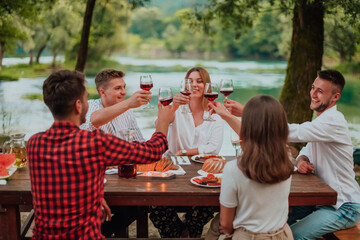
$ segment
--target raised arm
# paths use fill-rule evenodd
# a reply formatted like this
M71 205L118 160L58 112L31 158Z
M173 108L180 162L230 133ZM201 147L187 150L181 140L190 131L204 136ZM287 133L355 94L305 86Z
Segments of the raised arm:
M90 117L90 121L94 127L98 128L99 127L109 122L126 111L131 108L136 108L147 103L149 98L150 100L151 98L151 92L149 91L142 90L135 92L132 96L125 100L121 102L115 104L111 106L100 109L92 113Z
M240 133L241 125L241 121L234 116L229 113L222 105L221 103L217 102L210 102L208 105L208 107L218 114L221 118L225 120L228 124L235 132L239 134Z
M236 101L229 99L224 99L224 105L227 110L233 115L241 118L244 107L242 104Z

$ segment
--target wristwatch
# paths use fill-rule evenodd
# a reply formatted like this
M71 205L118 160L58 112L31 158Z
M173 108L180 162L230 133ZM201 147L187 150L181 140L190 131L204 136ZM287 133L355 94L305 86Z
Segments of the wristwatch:
M184 155L185 156L187 152L187 150L183 149L182 151L181 149L182 155Z

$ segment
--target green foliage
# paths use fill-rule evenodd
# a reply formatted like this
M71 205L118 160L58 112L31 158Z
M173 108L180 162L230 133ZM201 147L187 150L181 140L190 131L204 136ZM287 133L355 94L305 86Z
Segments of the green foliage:
M360 62L349 62L345 63L342 63L337 66L336 66L333 68L339 71L344 74L351 73L356 74L360 74ZM360 77L357 79L360 80Z
M19 39L27 39L26 29L26 25L24 24L26 21L31 22L36 18L36 11L37 1L19 0L15 1L11 0L0 0L0 42L5 48L4 50L7 52L11 52L15 47L15 41ZM3 57L2 53L0 53L0 57ZM0 63L3 61L0 59Z
M164 28L163 22L161 20L161 15L159 9L154 7L150 7L152 8L140 8L134 11L134 12L131 18L131 24L128 30L131 33L140 35L140 37L144 39L153 37L157 38L161 38L161 34Z
M96 87L94 87L86 86L86 88L88 92L89 96L88 94L88 99L96 99L100 98L100 97L96 89Z
M129 2L124 0L120 1L116 0L101 0L96 2L96 5L94 9L92 23L89 40L88 59L98 61L109 56L114 52L124 49L126 45L126 31L129 19L130 8L143 5L144 1L133 1ZM72 50L67 52L67 59L70 60L75 59L79 46L77 43ZM77 37L79 44L80 40L80 34Z
M325 50L327 55L331 55L333 51L337 54L341 62L351 62L356 52L357 45L360 45L360 21L353 24L350 24L352 20L350 15L346 15L341 7L338 6L337 8L333 9L331 15L328 15L325 19Z

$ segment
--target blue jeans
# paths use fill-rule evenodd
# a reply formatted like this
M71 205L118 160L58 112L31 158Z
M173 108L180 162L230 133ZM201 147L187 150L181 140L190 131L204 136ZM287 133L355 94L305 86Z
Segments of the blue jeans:
M305 206L293 207L291 213L289 213L288 223L290 226L294 236L294 240L315 240L316 238L335 231L352 227L360 220L360 204L356 203L345 203L336 210L333 206Z

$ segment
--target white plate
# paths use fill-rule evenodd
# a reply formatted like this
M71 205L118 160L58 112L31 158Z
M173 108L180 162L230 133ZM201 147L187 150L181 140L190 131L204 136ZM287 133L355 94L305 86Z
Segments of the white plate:
M202 176L206 177L208 174L212 174L217 177L222 177L222 173L216 174L211 173L203 171L202 169L201 169L196 172Z
M195 158L200 157L212 155L213 154L203 154L201 155L195 155L191 157L191 160L195 162L202 163L203 163L205 162L197 159ZM221 156L217 155L216 156L220 157L225 160L225 158Z
M220 188L221 186L222 185L213 186L203 185L198 183L193 180L193 179L197 178L201 178L200 179L204 176L197 176L190 179L190 181L191 183L197 186L209 188Z
M106 180L108 179L104 178L104 184L108 181Z

